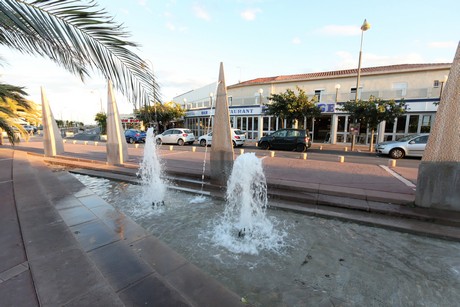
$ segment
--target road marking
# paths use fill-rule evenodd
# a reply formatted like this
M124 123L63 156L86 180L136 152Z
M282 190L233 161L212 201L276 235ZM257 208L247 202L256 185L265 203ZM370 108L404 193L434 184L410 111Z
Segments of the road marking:
M411 181L410 181L406 179L392 170L388 167L384 165L378 165L382 168L399 180L405 184L409 187L414 189L415 191L416 187Z

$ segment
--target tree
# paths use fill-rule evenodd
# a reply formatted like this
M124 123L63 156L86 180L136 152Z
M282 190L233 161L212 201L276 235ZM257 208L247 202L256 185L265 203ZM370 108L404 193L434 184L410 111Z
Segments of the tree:
M267 107L266 114L279 117L283 123L285 118L289 122L301 120L305 117L308 119L310 118L317 117L321 114L321 110L316 104L316 97L310 100L303 89L297 87L298 95L291 89L287 89L284 93L278 94L272 94L269 98L269 103L264 105Z
M94 120L97 122L101 129L101 134L106 134L107 120L107 116L104 112L101 112L97 113Z
M38 122L39 114L35 104L25 98L27 94L22 87L1 83L0 84L0 144L2 144L3 137L2 136L2 131L5 131L10 142L14 145L16 141L15 133L18 133L27 139L29 135L20 123L23 120L36 123Z
M184 109L180 105L176 103L171 101L172 102L168 102L161 104L156 101L156 110L158 122L161 126L166 127L172 122L182 119L184 117L185 113ZM137 118L141 120L145 123L149 122L155 118L155 106L148 106L139 110Z
M349 101L344 103L336 109L349 113L354 121L358 121L363 125L371 130L371 138L368 151L373 152L374 132L382 121L386 121L391 123L395 121L396 118L402 115L406 112L404 99L397 103L395 100L383 100L370 95L369 100Z
M111 17L92 0L83 1L67 0L1 0L0 5L0 44L27 54L36 55L48 58L69 71L79 76L82 80L89 75L89 70L98 69L106 79L112 80L114 86L118 89L132 102L136 101L145 105L152 97L157 100L158 87L153 74L148 68L148 64L128 48L138 48L137 44L126 40L129 35L120 24L115 23Z

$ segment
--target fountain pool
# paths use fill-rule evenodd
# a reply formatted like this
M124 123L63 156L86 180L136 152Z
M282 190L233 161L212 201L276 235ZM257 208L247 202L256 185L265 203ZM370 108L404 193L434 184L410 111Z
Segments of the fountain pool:
M195 202L196 195L172 190L166 190L164 211L159 212L150 206L138 202L142 193L142 186L133 185L80 175L76 175L78 179L113 206L130 217L140 225L166 243L194 264L255 306L456 306L460 299L460 243L428 238L340 221L309 216L278 210L266 209L266 217L275 228L284 234L282 244L273 249L262 249L256 253L233 252L213 240L215 228L225 211L224 202L209 197L203 202ZM268 205L276 203L269 200Z

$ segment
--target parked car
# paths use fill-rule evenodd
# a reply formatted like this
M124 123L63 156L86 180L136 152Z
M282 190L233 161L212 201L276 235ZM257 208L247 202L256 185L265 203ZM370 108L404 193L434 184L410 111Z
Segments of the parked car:
M146 132L135 129L127 129L125 132L125 138L127 142L132 144L134 143L138 143L145 142L146 136Z
M425 133L423 134L417 134L407 135L395 141L390 141L382 142L375 145L376 153L381 154L385 154L389 155L392 159L399 159L408 156L422 157L428 140L429 134Z
M245 132L241 130L232 128L231 131L231 137L233 145L233 147L240 147L244 145L246 138ZM211 132L205 135L200 136L198 139L200 146L204 147L207 145L212 145L212 130Z
M287 128L278 130L269 135L263 137L258 141L257 146L262 149L276 149L291 150L295 150L299 152L303 152L311 147L311 142L308 130L298 129L291 129Z
M169 129L160 134L159 134L155 137L156 141L156 144L160 145L164 143L165 144L176 144L180 146L182 146L185 144L193 144L195 140L195 137L193 133L190 129L182 128L172 128L174 129Z
M30 125L22 125L22 127L28 132L26 133L33 134L37 133L37 127Z

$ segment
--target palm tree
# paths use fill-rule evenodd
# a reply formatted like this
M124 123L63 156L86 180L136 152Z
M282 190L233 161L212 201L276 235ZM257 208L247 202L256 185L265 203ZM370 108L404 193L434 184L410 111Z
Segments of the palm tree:
M96 2L92 0L83 1L73 0L0 0L0 43L11 48L26 54L37 55L48 58L78 76L84 81L90 71L99 70L106 79L110 79L116 88L120 90L134 105L147 105L149 100L157 101L158 86L153 74L148 68L147 63L129 49L139 45L126 40L129 36L121 24L115 23L105 10L98 8Z
M0 83L0 144L2 144L3 137L1 135L2 131L5 131L10 142L14 145L16 140L15 132L17 132L28 138L28 135L18 120L20 116L19 112L29 120L33 119L37 121L38 113L31 102L25 99L26 93L23 88L7 84Z

